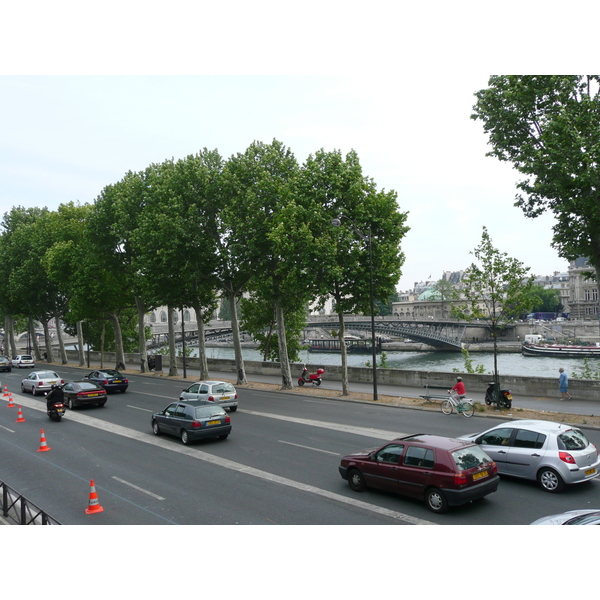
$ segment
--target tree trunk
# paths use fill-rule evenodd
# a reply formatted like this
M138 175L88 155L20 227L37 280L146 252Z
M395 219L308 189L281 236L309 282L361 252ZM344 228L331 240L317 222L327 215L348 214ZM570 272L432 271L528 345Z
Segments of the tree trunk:
M35 361L41 361L41 357L39 345L36 334L35 329L33 317L29 317L29 329L31 340L33 347L33 352Z
M171 306L168 306L167 309L168 313L168 317L167 322L168 322L169 344L170 365L169 370L169 376L178 376L177 363L176 347L175 338L175 334L173 318L173 310Z
M349 388L347 364L347 350L346 346L344 342L345 332L345 325L343 317L343 313L338 313L339 327L339 333L338 335L340 343L341 356L342 378L342 396L349 396Z
M195 308L198 328L198 350L200 369L200 379L205 380L209 379L209 375L208 364L206 354L205 325L204 327L204 313L198 304Z
M285 326L285 316L283 310L279 304L277 304L276 309L277 329L280 365L282 377L282 389L292 389L292 380L287 348L287 340Z
M77 325L78 351L79 367L85 366L85 352L84 345L83 326L83 322L78 320Z
M116 356L116 364L115 368L118 370L125 370L125 361L121 329L119 319L117 313L110 313L110 318L112 322L114 331L115 346Z
M61 363L64 365L68 364L68 359L66 353L66 351L62 334L62 330L60 326L60 318L57 312L54 316L56 326L56 330L57 338L59 345L59 351L61 358Z
M236 295L231 291L227 292L229 300L231 312L231 322L234 347L234 351L237 373L237 378L236 385L242 385L247 383L241 345L238 316L237 317Z
M40 319L41 321L44 332L46 353L46 358L47 362L53 363L54 359L52 349L52 340L49 329L48 324L48 320L44 318L45 319Z
M13 320L12 315L7 315L5 319L5 328L8 333L9 331L9 341L10 347L11 353L10 351L11 358L18 354L16 342L14 332L14 324ZM5 349L6 352L8 352L8 345ZM7 344L7 342L4 343Z
M135 296L135 300L138 313L138 345L140 356L140 369L141 373L145 373L149 371L147 359L147 354L144 319L146 312L146 306L143 300L139 296Z

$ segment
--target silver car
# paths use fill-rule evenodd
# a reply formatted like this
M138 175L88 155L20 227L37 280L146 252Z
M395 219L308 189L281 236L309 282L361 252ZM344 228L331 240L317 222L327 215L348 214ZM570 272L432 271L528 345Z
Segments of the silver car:
M63 385L65 382L55 371L32 371L28 377L22 380L21 385L21 389L22 393L29 392L35 395L42 394L50 390L52 385Z
M579 510L571 510L564 513L551 515L538 519L530 524L533 525L600 525L600 510L596 509L583 509Z
M28 367L35 368L35 363L33 357L30 355L17 355L11 361L13 366L19 368L24 367Z
M238 402L238 396L235 388L231 383L220 381L200 381L193 384L181 392L179 398L180 401L191 401L189 400L209 402L216 404L233 412L237 410Z
M555 493L563 490L566 484L574 484L592 480L600 475L600 461L597 448L589 442L581 430L566 424L539 420L517 420L500 424L484 432L466 435L459 438L477 443L496 463L500 474L534 480L546 491Z

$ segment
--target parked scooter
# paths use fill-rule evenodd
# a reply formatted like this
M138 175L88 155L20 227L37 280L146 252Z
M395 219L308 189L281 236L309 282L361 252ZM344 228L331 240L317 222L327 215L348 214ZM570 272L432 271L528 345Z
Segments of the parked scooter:
M504 389L499 391L499 406L501 407L510 409L512 405L512 395L510 390ZM496 402L494 388L495 382L490 382L486 391L485 398L485 404L490 405Z
M302 373L298 380L298 385L302 386L306 383L311 383L317 386L320 386L322 381L321 376L325 371L321 368L317 369L318 372L309 374L306 366L303 367Z
M66 410L64 403L60 402L56 402L47 409L47 414L51 420L59 422L64 415Z

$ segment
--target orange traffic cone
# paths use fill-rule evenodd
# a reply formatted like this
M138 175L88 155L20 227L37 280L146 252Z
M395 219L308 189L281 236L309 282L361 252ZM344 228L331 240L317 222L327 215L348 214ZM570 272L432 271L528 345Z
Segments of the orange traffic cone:
M4 388L4 397L8 396L9 394L7 385L5 383Z
M40 431L40 447L37 451L39 452L44 451L48 451L51 449L47 444L45 436L44 431L42 428Z
M103 512L103 507L99 503L98 497L95 489L94 480L90 480L90 485L89 504L87 509L85 509L85 514L91 514L99 512Z
M16 422L25 422L25 420L23 417L22 409L21 406L18 406L18 411L17 418Z
M13 407L16 405L13 403L12 394L13 393L9 393L9 399L7 407Z

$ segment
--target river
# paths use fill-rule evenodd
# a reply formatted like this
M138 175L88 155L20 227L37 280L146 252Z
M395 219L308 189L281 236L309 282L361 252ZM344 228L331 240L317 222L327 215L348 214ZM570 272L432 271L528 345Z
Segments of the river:
M582 372L585 360L576 358L570 359L562 359L546 357L525 357L520 353L498 353L498 367L500 374L506 375L552 377L558 377L558 367L563 367L570 377L574 372ZM440 371L466 373L465 364L461 354L457 352L432 352L390 351L385 353L387 368L426 371ZM331 365L341 365L341 354L315 353L303 351L300 354L300 362L317 367ZM483 365L486 373L493 373L493 353L477 352L470 355L473 366ZM208 347L206 350L208 358L234 359L233 347ZM371 359L370 355L353 355L348 355L348 366L365 366ZM243 348L243 355L246 360L262 361L262 355L254 348ZM590 358L589 367L595 371L600 368L598 361ZM193 356L197 356L198 348L191 348ZM381 362L381 355L378 355L378 366Z

